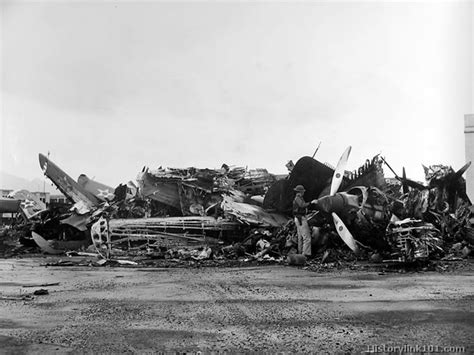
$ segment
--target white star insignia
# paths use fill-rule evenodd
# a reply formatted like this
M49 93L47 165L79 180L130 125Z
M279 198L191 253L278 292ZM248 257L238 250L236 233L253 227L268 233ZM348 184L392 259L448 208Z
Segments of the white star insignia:
M34 201L26 199L26 200L21 203L22 208L28 208L33 207L35 206Z
M104 190L98 189L99 192L98 197L102 197L106 199L111 199L115 197L116 196L107 189Z

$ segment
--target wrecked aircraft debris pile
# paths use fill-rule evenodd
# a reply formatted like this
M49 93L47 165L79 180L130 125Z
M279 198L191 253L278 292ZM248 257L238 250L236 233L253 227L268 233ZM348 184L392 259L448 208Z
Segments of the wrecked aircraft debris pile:
M441 247L442 243L441 234L439 230L435 228L433 224L414 219L404 219L406 220L391 222L387 227L387 231L386 236L394 251L391 255L395 261L410 262L417 260L426 260L432 253L443 251Z
M382 166L383 164L383 159L379 155L375 155L371 160L366 160L365 164L360 167L349 174L348 178L348 182L346 187L341 187L348 189L355 186L371 186L376 187L382 189L386 189L386 182Z
M109 250L109 251L120 246L124 249L131 250L134 248L142 249L157 248L172 248L185 246L216 245L223 237L226 232L238 232L239 224L231 221L209 217L179 217L157 218L133 219L115 219L107 220L102 216L91 228L91 236L94 245L99 252Z
M225 215L233 217L237 220L246 225L266 227L280 227L287 222L288 218L280 214L265 211L264 209L258 206L247 203L237 201L231 196L226 195L222 197L221 207Z
M268 187L277 179L264 169L247 170L243 168L230 168L224 164L220 170L191 168L185 169L165 169L161 168L151 171L145 167L139 174L137 178L141 198L150 199L159 203L164 208L170 208L174 214L183 216L198 215L202 216L207 215L221 202L221 194L231 194L235 196L240 194L240 198L244 200L256 195L263 195Z
M236 188L241 191L252 196L257 195L264 195L269 187L278 179L275 175L271 174L265 169L252 169L250 170L246 170L242 178L235 180Z
M294 188L299 185L304 186L306 190L304 199L308 201L328 195L330 191L331 183L334 173L334 169L310 157L301 157L294 166L288 178L276 181L269 189L265 195L263 206L265 209L278 211L278 212L290 214L292 207L292 203L294 196ZM340 187L343 190L357 186L374 186L383 190L386 184L381 165L383 161L376 155L370 162L369 160L362 166L353 172L344 172Z
M234 167L230 168L227 164L223 164L221 169L200 169L192 167L186 169L170 168L164 169L161 167L155 170L143 169L142 172L146 172L158 180L167 181L179 181L186 186L196 187L207 192L226 191L231 188L253 195L263 194L268 187L277 179L265 169L248 169L241 167Z
M16 196L23 212L23 221L14 228L24 244L36 242L45 252L59 254L68 250L87 247L107 260L117 256L141 257L186 258L195 262L210 259L274 261L300 265L312 260L298 254L297 229L291 213L295 186L305 186L304 201L311 201L306 217L311 234L312 258L321 258L322 263L339 255L350 255L355 259L406 263L453 257L467 257L471 255L474 242L474 209L466 194L462 174L469 168L468 164L456 172L450 167L440 165L425 167L426 184L409 180L406 175L386 180L382 167L384 163L393 171L384 158L378 155L351 173L344 169L351 151L348 147L335 169L308 156L299 159L286 177L278 178L264 169L229 168L225 163L220 169L143 169L137 177L138 189L132 181L115 189L95 181L82 174L76 182L48 158L40 154L40 165L45 174L74 205L68 210L47 209L43 206L31 211L33 202L25 194Z

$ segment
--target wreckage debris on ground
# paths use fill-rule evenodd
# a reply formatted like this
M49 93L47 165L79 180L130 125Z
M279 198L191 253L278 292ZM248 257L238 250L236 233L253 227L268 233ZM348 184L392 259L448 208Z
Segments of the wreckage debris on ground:
M272 262L305 265L311 269L325 269L328 265L359 261L416 263L437 260L445 262L471 257L474 243L474 209L466 193L464 180L461 175L469 168L469 164L456 171L450 167L439 165L425 167L426 184L412 181L405 176L386 180L381 166L389 164L378 155L353 172L343 170L350 152L348 148L335 169L310 157L301 158L286 177L273 175L262 169L231 168L224 164L221 169L142 169L136 181L120 185L115 189L95 181L82 174L76 182L44 155L40 155L40 164L45 174L71 202L69 208L48 209L25 191L17 192L1 204L2 209L20 209L17 223L2 232L4 236L1 242L20 240L26 248L40 247L43 252L60 255L71 250L82 250L84 257L98 255L93 265L157 265L161 262L191 265L223 265L234 261L239 263ZM307 216L312 237L312 256L308 258L297 254L297 230L291 214L294 188L299 185L305 186L304 200L313 202ZM353 240L355 254L346 245L348 240ZM70 265L71 261L63 260L61 266ZM341 177L337 183L332 177L337 175ZM333 227L339 221L341 230Z

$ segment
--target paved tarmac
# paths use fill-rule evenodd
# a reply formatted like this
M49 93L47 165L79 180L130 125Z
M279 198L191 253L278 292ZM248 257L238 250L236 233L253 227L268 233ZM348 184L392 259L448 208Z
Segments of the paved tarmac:
M270 266L227 268L168 268L154 269L98 267L44 267L45 258L0 259L0 354L123 353L186 352L233 352L350 353L403 351L413 353L430 350L473 353L474 316L473 311L474 272L469 270L456 272L384 273L369 271L339 271L318 273L294 267L274 265ZM49 294L29 299L28 295L39 289L47 289ZM24 287L59 282L56 286Z

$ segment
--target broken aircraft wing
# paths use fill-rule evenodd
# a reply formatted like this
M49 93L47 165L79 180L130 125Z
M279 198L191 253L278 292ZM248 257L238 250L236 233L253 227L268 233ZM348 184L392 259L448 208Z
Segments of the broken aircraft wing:
M26 190L18 190L10 193L9 197L10 196L15 199L21 200L20 207L26 218L29 219L38 214L38 213L47 209L46 204L40 200L37 196Z

